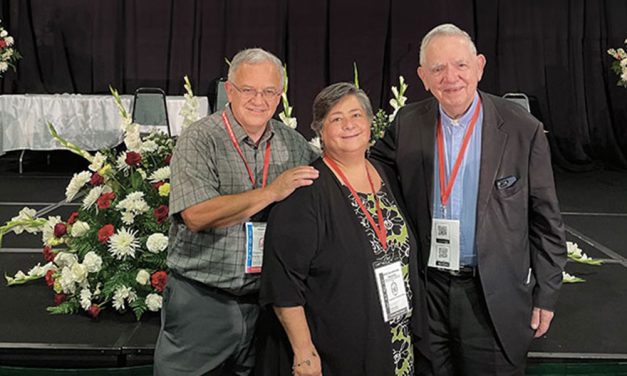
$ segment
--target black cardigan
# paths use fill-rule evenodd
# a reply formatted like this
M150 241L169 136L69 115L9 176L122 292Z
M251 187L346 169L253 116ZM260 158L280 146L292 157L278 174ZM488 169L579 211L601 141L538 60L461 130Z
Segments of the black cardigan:
M290 196L272 208L265 237L264 258L260 297L261 304L283 307L304 306L313 342L322 358L323 375L388 375L393 369L390 327L383 320L372 266L374 255L365 233L346 197L346 190L322 160L311 163L321 174L311 186L299 188ZM423 281L419 275L419 253L406 216L404 216L410 233L410 283L413 293L413 313L411 321L415 350L426 356L428 350L426 298ZM371 161L396 199L397 206L402 210L398 185L383 165ZM259 363L272 364L272 350L261 349ZM290 360L281 362L283 369L275 374L289 374Z

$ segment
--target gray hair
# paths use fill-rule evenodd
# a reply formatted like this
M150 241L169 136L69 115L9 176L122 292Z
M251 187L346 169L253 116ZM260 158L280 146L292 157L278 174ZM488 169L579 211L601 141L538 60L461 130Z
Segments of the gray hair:
M268 62L274 64L280 77L281 88L283 88L283 66L281 61L273 54L260 48L249 48L239 52L233 57L228 70L228 80L233 82L237 71L242 64L254 64L252 65Z
M477 55L477 50L475 45L468 33L464 31L455 25L450 23L445 23L447 24L442 24L434 28L426 34L421 43L419 60L421 67L425 62L426 50L429 44L435 37L442 36L458 36L463 38L467 41L473 55Z
M374 116L370 101L365 92L354 85L346 82L339 82L326 87L315 97L313 105L313 119L311 125L311 129L313 130L319 135L321 128L322 130L324 120L332 108L343 99L347 96L354 95L359 101L369 121L372 121Z

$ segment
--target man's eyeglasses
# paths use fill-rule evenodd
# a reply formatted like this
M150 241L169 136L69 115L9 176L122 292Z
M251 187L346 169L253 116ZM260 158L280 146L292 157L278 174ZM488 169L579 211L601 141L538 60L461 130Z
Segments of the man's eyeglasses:
M248 100L254 98L259 94L260 94L263 99L267 100L271 100L280 95L281 95L281 91L279 91L273 88L266 88L261 90L257 90L251 87L247 86L239 87L232 82L228 82L241 94L244 99Z

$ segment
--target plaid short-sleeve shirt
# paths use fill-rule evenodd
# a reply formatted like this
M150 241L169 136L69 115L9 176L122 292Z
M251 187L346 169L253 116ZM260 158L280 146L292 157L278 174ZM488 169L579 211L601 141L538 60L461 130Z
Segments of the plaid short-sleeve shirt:
M259 287L259 274L245 274L245 230L243 222L226 228L211 228L195 233L186 227L179 213L187 208L218 196L241 193L253 189L245 164L233 144L227 132L221 116L223 111L219 111L196 122L183 131L177 142L171 164L170 212L172 221L170 230L167 262L170 269L183 276L236 295L242 295L256 292ZM237 141L255 178L257 186L261 185L266 144L270 141L271 153L267 181L267 185L288 168L311 163L318 156L302 135L277 121L271 120L266 131L256 146L235 119L229 107L225 110L230 121Z

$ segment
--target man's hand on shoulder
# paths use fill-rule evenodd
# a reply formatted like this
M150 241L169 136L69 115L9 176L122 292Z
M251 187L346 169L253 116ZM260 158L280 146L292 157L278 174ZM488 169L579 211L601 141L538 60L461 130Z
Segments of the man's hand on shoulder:
M533 308L531 323L531 328L535 330L534 338L538 338L545 334L549 329L552 320L554 316L554 312L536 307Z
M310 166L299 166L292 168L285 171L281 174L270 184L266 188L272 195L273 201L277 202L283 200L292 193L299 187L311 185L315 179L317 179L319 175L319 171Z

